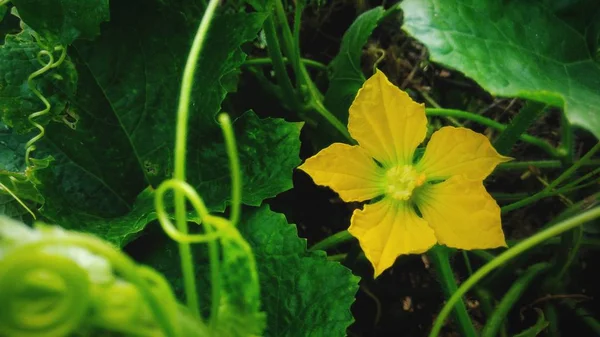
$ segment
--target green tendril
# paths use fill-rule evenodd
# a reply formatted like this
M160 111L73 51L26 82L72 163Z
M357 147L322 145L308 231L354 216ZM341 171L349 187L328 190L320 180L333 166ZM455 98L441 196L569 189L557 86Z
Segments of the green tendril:
M105 299L118 300L110 294L126 295L136 291L116 281L111 288L98 295L101 290L93 286L86 271L70 258L60 255L61 247L79 247L108 260L117 275L134 286L153 316L153 321L160 329L165 337L181 337L180 329L176 324L178 316L177 305L174 296L163 277L149 268L137 265L126 255L99 239L90 235L72 232L65 236L47 237L41 240L18 246L0 261L0 300L5 310L0 311L0 331L7 332L10 337L29 337L38 336L45 337L66 336L76 331L88 316L95 315L94 324L103 321L108 328L119 328L110 323L121 323L123 330L132 325L131 316L127 314L127 309L122 312L116 312ZM91 296L101 296L103 305L108 305L108 311L94 306ZM135 308L133 301L123 304Z
M27 166L31 168L31 153L37 148L34 144L44 137L45 133L44 127L34 120L40 117L49 114L51 109L51 106L48 100L37 88L33 82L34 79L44 74L52 69L60 66L66 58L66 48L59 46L54 48L54 52L58 52L62 53L56 62L54 58L53 53L47 50L41 50L37 55L37 60L43 66L29 75L27 82L28 87L43 104L45 108L44 109L33 113L28 116L28 120L33 126L39 130L39 133L27 142L25 146L26 148L25 161Z
M191 49L187 59L183 75L178 106L175 142L174 175L174 179L178 181L185 182L185 173L187 133L191 95L196 67L208 32L209 27L215 14L219 1L217 0L211 0L208 5L203 16L193 41ZM193 260L193 256L189 243L179 241L179 250L187 305L193 316L200 318ZM179 231L184 234L187 234L187 221L185 199L182 189L175 188L174 192L175 214L176 224ZM214 241L209 241L209 251L213 251L214 247L211 243ZM217 268L217 266L211 266L211 268Z
M241 179L239 159L237 151L234 132L228 115L224 113L219 115L218 119L222 129L225 140L230 166L230 172L232 183L232 195L230 219L231 224L235 225L239 222L241 210L241 201L242 183Z
M208 210L201 196L196 192L194 188L184 181L173 179L165 181L157 188L155 198L155 207L159 222L167 235L174 240L180 243L208 243L211 275L211 325L216 324L220 302L220 287L221 279L219 271L220 267L219 252L217 240L221 238L233 239L242 246L246 247L235 228L235 224L239 221L241 205L241 177L239 167L239 163L233 130L229 117L225 114L221 114L218 119L224 135L227 153L229 158L232 182L232 203L230 220L209 214ZM200 219L200 223L204 225L204 233L196 234L190 234L186 231L182 232L172 223L166 210L164 200L165 194L170 190L177 191L185 197L190 203ZM246 251L251 256L251 249Z
M32 215L33 219L36 219L36 215L34 213L19 197L6 186L2 183L0 183L0 191L4 190L7 193L15 200L28 212ZM14 183L13 179L10 180ZM13 178L12 176L9 178Z
M0 312L0 331L8 336L17 337L44 337L65 336L69 335L78 328L85 316L90 300L89 282L87 273L73 261L69 258L40 251L30 251L30 247L24 246L14 250L0 262L0 298L3 308Z

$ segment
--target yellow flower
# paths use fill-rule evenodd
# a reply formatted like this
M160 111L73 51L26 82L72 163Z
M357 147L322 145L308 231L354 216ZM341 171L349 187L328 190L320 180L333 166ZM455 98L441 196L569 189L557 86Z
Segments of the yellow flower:
M359 242L366 256L373 265L376 277L392 265L399 255L424 253L437 243L461 249L482 249L506 246L498 205L484 188L483 181L498 164L512 159L499 155L485 136L465 128L444 127L433 134L421 159L414 164L413 157L417 146L425 140L427 123L424 106L416 103L404 92L390 83L382 72L378 71L360 89L350 109L348 127L350 133L359 145L355 146L335 142L298 167L309 174L316 184L331 187L345 202L373 200L361 210L354 211L349 231Z

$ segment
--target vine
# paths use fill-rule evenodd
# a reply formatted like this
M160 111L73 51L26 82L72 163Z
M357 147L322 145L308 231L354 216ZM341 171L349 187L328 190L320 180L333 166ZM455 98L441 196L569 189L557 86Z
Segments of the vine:
M54 52L60 52L60 57L56 62L54 59L53 53L45 49L39 51L36 58L42 67L29 75L27 82L28 87L38 98L44 105L44 109L33 113L28 116L28 120L33 126L39 130L39 133L27 142L25 146L26 148L25 161L27 166L31 168L31 154L36 148L35 143L45 136L45 128L39 123L35 121L35 119L50 113L51 105L48 100L37 88L33 82L33 80L51 70L60 66L66 58L66 49L62 46L58 46L54 48ZM43 57L47 57L47 61L44 61Z

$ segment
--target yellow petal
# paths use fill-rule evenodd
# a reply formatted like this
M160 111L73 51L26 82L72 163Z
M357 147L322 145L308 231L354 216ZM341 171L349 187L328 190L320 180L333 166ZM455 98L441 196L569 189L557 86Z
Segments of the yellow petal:
M340 143L334 143L314 156L306 160L299 168L311 176L316 184L327 186L336 191L345 202L368 200L383 194L382 182L384 178L384 172L382 168L378 166L365 150L357 146L352 146Z
M506 246L504 234L502 229L500 209L496 202L486 191L481 181L468 180L461 176L455 176L442 183L430 185L424 185L418 192L416 196L416 202L420 211L425 219L433 229L439 243L452 247L462 249L482 249Z
M423 104L417 104L405 93L391 83L381 71L378 71L363 84L350 108L348 128L352 137L376 159L387 167L411 164L415 148L425 139L427 121Z
M417 216L412 207L407 202L394 202L386 198L373 204L366 205L363 210L354 211L349 232L358 239L361 247L368 259L373 265L376 277L393 265L397 257L403 254L416 254L425 252L436 243L434 233L424 220Z
M484 180L494 169L499 164L513 159L501 155L495 150L487 138L483 135L466 128L447 127L443 127L432 135L422 158L417 165L417 170L425 174L428 180L434 180L445 179L455 175L464 175L467 179L478 180Z

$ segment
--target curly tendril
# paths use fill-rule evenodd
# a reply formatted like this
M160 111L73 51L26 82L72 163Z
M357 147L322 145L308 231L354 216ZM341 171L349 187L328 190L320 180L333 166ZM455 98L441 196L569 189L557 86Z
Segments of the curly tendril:
M207 243L209 247L209 256L211 275L211 323L215 324L217 320L218 310L220 303L220 288L221 278L219 274L220 266L219 251L216 239L226 238L240 243L243 248L247 246L235 228L235 224L239 221L241 205L241 179L239 161L235 142L235 138L231 122L227 114L223 113L218 117L225 140L227 153L230 163L230 171L232 183L232 198L230 219L212 215L208 211L202 198L193 187L184 181L176 179L165 180L157 189L155 196L155 207L158 219L165 233L174 240L181 243ZM180 231L170 220L165 207L164 196L170 189L182 194L191 204L204 226L205 233L195 234ZM255 270L254 262L251 250L247 249L251 263L251 268Z
M43 126L34 120L35 119L50 113L51 106L48 100L37 88L33 82L34 79L44 74L52 69L60 66L66 58L66 49L61 46L54 47L54 52L61 52L59 59L56 62L52 52L47 50L41 50L37 55L37 60L43 66L29 75L27 82L29 88L42 102L45 107L44 109L33 113L28 116L28 119L31 124L39 130L39 133L26 143L26 148L25 161L27 166L31 166L30 158L31 154L36 148L34 144L44 137L45 133L45 130Z
M11 337L47 337L66 336L77 329L85 316L90 300L90 289L88 275L82 268L69 258L40 251L29 251L27 245L16 249L0 261L0 302L3 308L0 312L0 331Z
M149 268L137 265L130 258L107 243L90 235L68 231L68 235L43 237L37 241L26 243L9 250L8 254L0 257L0 302L2 306L0 313L0 331L12 337L49 337L68 336L81 329L85 319L90 319L92 326L105 328L111 331L132 332L139 336L156 336L156 327L162 332L161 337L181 337L181 332L178 323L178 308L173 294L163 277ZM93 254L100 256L109 262L119 279L105 284L92 283L88 272L84 269L69 256L64 256L68 250L75 247L82 248ZM140 326L140 317L145 317L143 310L149 310L146 327Z

